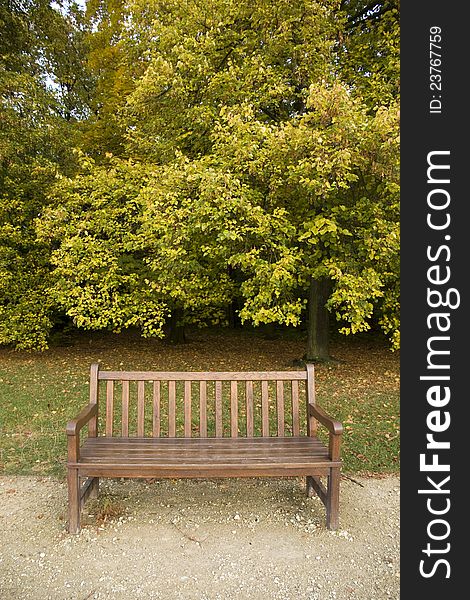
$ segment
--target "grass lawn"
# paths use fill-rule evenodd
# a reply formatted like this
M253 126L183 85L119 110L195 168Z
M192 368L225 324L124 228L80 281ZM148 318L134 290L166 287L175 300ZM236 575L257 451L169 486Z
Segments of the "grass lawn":
M65 475L66 444L65 425L88 401L88 376L90 363L99 361L103 369L142 370L280 370L295 369L292 361L304 354L305 342L301 335L281 337L273 340L264 339L259 333L250 331L204 331L190 332L188 344L172 347L159 340L144 340L132 333L118 335L98 333L80 334L63 347L57 346L43 353L26 353L0 348L0 474ZM338 361L316 367L317 400L331 415L343 422L343 456L345 473L390 473L399 471L399 356L389 351L385 342L372 336L359 338L338 338L331 343L331 354Z

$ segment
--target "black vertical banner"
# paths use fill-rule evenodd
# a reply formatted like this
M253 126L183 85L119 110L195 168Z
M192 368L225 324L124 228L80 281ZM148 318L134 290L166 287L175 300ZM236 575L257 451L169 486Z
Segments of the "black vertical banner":
M401 599L425 598L429 600L465 596L469 569L466 542L470 528L466 515L470 506L466 465L470 438L469 395L470 367L468 363L470 336L469 318L470 236L469 219L470 195L466 183L470 176L469 125L470 102L467 93L468 65L470 34L467 3L417 2L407 1L401 7L402 134L402 193L401 197L402 247L402 381L401 402L402 424L401 560Z

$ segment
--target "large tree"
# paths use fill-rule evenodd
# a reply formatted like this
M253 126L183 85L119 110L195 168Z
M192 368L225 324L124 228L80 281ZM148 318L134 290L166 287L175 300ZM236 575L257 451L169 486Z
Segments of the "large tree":
M116 73L126 72L122 94L102 94L104 123L110 132L108 114L116 121L119 144L109 147L123 159L105 159L102 144L97 164L89 163L78 178L61 181L56 208L44 223L58 248L54 254L56 299L80 325L122 327L134 322L151 334L161 332L165 319L183 322L221 321L224 307L236 296L242 298L241 318L258 324L276 322L298 325L308 304L308 359L328 358L327 314L334 312L345 334L369 328L375 310L384 328L397 345L398 167L397 148L398 114L387 94L384 106L378 106L350 68L353 42L367 34L352 32L359 18L335 2L237 2L214 0L203 5L195 1L130 3L124 20L121 3L100 2L96 27L112 38L117 72L102 72L102 89L116 89ZM121 209L135 216L127 222L115 208L118 181L128 193L118 193ZM104 284L104 294L93 293L85 281ZM133 158L132 192L128 187L129 156ZM152 329L144 324L157 313ZM102 269L92 256L104 259ZM108 213L108 226L101 224Z
M255 194L267 217L281 209L297 233L281 252L262 252L270 244L269 235L246 244L236 268L242 273L243 319L259 322L293 322L292 306L298 312L308 299L309 330L307 358L327 358L328 309L344 322L342 330L347 333L367 328L376 305L382 325L397 344L398 218L397 184L398 180L397 57L397 8L393 2L368 6L359 3L313 2L286 3L246 2L237 3L214 1L207 12L199 3L152 3L157 19L150 21L146 10L136 3L133 39L145 40L147 67L128 100L123 115L129 120L128 148L134 155L160 163L171 162L177 150L192 160L211 156L215 166L230 176L236 174ZM286 261L286 253L297 256L291 263L297 270L279 282L278 260ZM344 231L327 231L339 221ZM253 249L259 258L249 267ZM328 223L317 231L317 220ZM274 235L272 245L280 245ZM266 262L261 270L261 256ZM304 230L309 225L312 235Z

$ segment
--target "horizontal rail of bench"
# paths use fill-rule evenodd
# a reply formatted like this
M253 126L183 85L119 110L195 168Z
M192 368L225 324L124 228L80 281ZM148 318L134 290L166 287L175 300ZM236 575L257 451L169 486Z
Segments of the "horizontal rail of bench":
M124 371L98 371L98 380L131 381L251 381L278 381L307 380L307 371L277 371L255 372L177 372L173 371L163 372L154 372L136 371L132 372Z
M69 465L77 468L80 476L123 478L221 478L268 477L286 477L305 476L313 474L320 476L329 476L331 467L340 467L342 463L336 462L323 463L325 464L309 465L301 465L285 467L273 466L275 467L258 466L247 468L234 465L214 466L210 468L203 466L182 467L177 470L172 467L167 469L150 465L138 465L126 466L86 464Z

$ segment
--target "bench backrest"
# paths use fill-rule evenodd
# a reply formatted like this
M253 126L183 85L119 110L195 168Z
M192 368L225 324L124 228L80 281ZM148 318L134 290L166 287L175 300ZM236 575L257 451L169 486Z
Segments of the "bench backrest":
M312 365L307 365L307 370L297 371L244 372L150 372L100 371L98 365L94 364L91 369L90 390L90 402L106 403L103 424L105 436L172 437L255 437L312 435L315 427L314 420L307 417L307 402L315 403L314 373Z

